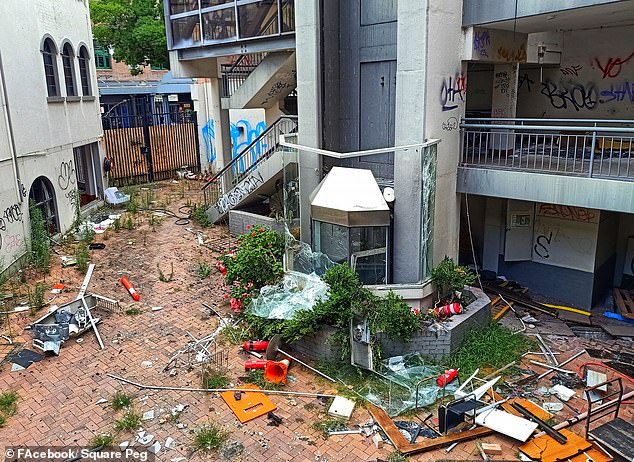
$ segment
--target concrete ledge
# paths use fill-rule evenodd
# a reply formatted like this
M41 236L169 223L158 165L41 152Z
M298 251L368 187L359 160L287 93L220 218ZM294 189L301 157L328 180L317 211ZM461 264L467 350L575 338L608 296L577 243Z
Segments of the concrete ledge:
M248 212L237 210L231 210L229 213L229 231L232 236L236 236L248 232L247 226L263 225L283 234L285 233L284 221L278 221L274 218L263 216Z

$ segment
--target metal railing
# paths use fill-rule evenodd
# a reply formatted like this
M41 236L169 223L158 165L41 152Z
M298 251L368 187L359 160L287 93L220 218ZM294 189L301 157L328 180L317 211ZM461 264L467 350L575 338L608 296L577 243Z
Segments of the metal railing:
M268 158L280 148L280 135L295 133L298 127L297 116L283 116L278 119L248 145L217 173L202 187L206 205L210 204L212 198L218 197L232 189L257 168L260 163Z
M267 54L268 53L254 53L250 54L240 55L233 64L221 64L222 80L222 97L229 97L245 82L248 77L262 61Z
M634 180L634 120L556 119L464 118L460 124L462 143L460 159L461 166L472 166L577 176Z

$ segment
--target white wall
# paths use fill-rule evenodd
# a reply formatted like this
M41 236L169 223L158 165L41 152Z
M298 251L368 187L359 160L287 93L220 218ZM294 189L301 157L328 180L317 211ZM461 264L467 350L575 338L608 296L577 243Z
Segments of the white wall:
M632 237L634 240L634 214L619 214L619 227L616 242L616 248L617 256L615 266L615 271L614 284L617 286L621 285L622 276L625 265L628 240ZM630 261L628 261L628 268L630 265Z
M447 255L456 258L458 249L459 217L459 200L456 191L456 171L460 142L460 137L456 122L464 113L468 79L461 61L461 52L462 33L461 29L462 13L462 0L429 0L428 58L427 64L426 86L420 85L427 93L425 112L425 136L430 139L437 138L443 140L438 146L438 156L436 194L436 211L434 219L434 264L438 263Z
M6 103L10 111L19 170L22 187L18 186L11 161L12 151L6 136L5 105L0 110L0 215L4 221L0 226L3 242L0 252L0 271L25 251L28 235L28 196L33 180L43 175L54 185L61 231L67 230L74 219L75 210L70 198L75 196L76 180L67 178L69 174L74 175L73 147L99 141L102 133L97 93L96 73L94 67L91 26L87 1L78 0L33 0L26 2L19 0L3 0L0 4L0 38L3 68L8 97ZM50 35L59 51L66 40L77 55L80 43L86 45L90 58L91 84L92 94L77 101L66 101L61 55L56 56L62 98L57 102L48 102L41 49L44 35ZM78 62L75 58L76 87L81 96L81 86ZM13 210L13 215L4 215L6 210ZM20 220L12 220L13 216L20 216Z
M550 38L551 43L546 44L548 50L557 48L561 50L561 64L543 67L541 79L539 67L533 64L530 69L521 68L519 76L518 106L517 117L595 118L631 119L634 115L634 45L631 40L634 35L634 26L562 32L558 35L552 34ZM559 44L555 42L561 37ZM546 55L552 58L552 53Z

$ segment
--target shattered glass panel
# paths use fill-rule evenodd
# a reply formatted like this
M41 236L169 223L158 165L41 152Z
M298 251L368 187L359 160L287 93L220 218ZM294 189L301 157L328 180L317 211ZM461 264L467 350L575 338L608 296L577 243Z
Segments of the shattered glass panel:
M355 270L364 284L382 284L386 282L387 268L387 227L378 227L368 227L350 228L350 247L351 249L350 262L351 267Z
M397 415L407 410L416 408L417 402L417 384L423 379L434 377L421 383L418 389L418 408L433 405L440 396L453 396L454 391L458 388L458 381L455 380L446 386L444 390L437 386L435 378L439 376L445 371L440 367L426 364L422 356L415 354L409 354L404 356L396 356L382 361L375 371L381 378L373 383L365 386L358 391L361 395L384 410L391 416Z
M327 298L329 286L314 273L308 275L296 272L287 272L280 283L274 286L266 286L261 289L258 297L253 300L249 307L249 311L257 316L270 319L292 319L295 313L300 310L311 310L319 298Z
M308 244L298 240L293 236L287 226L286 231L285 271L296 271L305 274L310 274L314 273L320 277L331 267L336 264L326 254L316 251L314 252Z
M425 147L423 152L421 169L422 173L422 180L421 189L422 197L421 203L422 207L421 220L422 220L421 227L421 280L427 279L430 275L433 263L433 231L435 206L436 184L437 152L437 143Z
M298 151L284 148L282 159L283 163L283 208L285 221L290 233L295 239L299 239L300 235L300 202L299 179L298 156Z
M350 237L350 228L338 225L316 221L313 221L314 231L313 235L315 240L314 246L316 251L321 252L329 256L329 258L338 263L343 263L347 262L350 254L350 249L349 245Z

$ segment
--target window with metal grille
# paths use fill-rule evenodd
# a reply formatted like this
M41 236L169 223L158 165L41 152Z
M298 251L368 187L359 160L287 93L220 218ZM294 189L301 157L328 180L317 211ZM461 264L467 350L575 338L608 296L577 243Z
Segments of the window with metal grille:
M70 44L66 43L63 48L62 53L62 60L63 66L66 91L67 96L77 96L77 90L75 82L74 61L74 54Z
M78 56L82 94L84 96L92 96L90 81L89 60L89 55L86 47L82 46L80 49Z
M59 88L58 86L56 58L57 52L52 40L47 38L44 42L42 50L43 60L48 97L53 97L60 96Z

